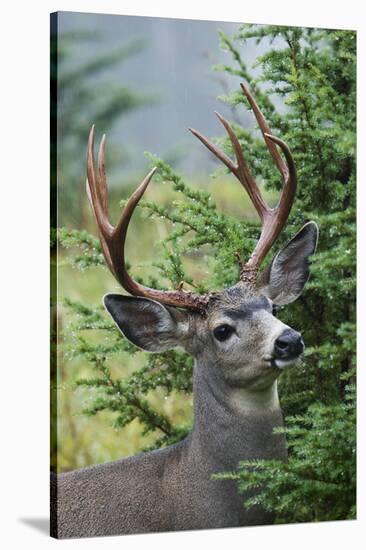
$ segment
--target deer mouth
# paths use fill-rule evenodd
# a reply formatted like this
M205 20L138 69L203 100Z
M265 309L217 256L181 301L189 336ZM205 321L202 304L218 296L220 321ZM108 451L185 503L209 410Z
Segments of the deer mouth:
M299 360L300 356L301 355L298 355L293 357L287 358L272 358L270 361L271 366L275 368L277 368L283 370L293 365Z

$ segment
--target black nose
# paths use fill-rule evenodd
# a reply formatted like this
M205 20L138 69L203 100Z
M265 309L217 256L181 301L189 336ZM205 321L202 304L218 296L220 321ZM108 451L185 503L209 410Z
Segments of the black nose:
M276 340L274 344L274 352L275 358L281 359L285 359L292 358L299 356L304 350L304 343L301 334L291 329L286 329Z

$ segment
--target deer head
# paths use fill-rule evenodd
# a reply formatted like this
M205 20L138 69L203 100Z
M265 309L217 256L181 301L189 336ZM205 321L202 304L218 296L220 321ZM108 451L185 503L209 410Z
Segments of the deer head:
M296 171L292 155L287 145L277 137L273 136L265 119L249 90L242 84L242 89L253 110L269 151L282 177L283 188L277 207L271 208L266 204L246 162L237 137L230 125L220 114L216 113L231 140L237 163L196 130L189 129L211 152L225 164L246 190L260 218L262 225L261 235L249 259L245 262L239 257L240 275L238 283L230 288L202 295L182 290L163 291L145 287L132 279L126 269L124 249L128 225L135 208L153 177L155 169L150 172L129 199L116 226L112 226L108 218L108 197L105 168L105 135L100 144L97 174L94 167L94 126L90 132L87 160L87 192L97 222L101 245L107 265L119 283L131 296L107 294L104 299L105 306L121 331L129 340L142 349L155 352L181 346L199 360L217 370L218 375L228 386L259 390L272 384L283 368L293 363L302 354L304 347L301 334L284 324L273 315L274 306L288 304L299 297L309 276L308 258L315 252L318 235L317 224L309 221L286 246L276 254L267 268L259 274L259 267L283 228L289 215L296 193ZM284 160L277 147L283 152Z

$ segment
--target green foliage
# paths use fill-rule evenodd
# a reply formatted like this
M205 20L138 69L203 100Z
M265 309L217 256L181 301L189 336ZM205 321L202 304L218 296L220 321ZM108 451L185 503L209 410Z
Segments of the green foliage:
M58 241L61 246L67 249L75 247L80 249L81 254L73 254L69 259L71 263L74 267L78 267L83 270L93 266L104 265L104 260L99 240L84 230L69 230L65 228L61 228L57 230L51 229L51 247Z
M295 206L282 240L286 239L308 219L316 220L320 227L319 247L312 268L312 276L304 294L295 304L280 313L281 319L304 332L307 348L301 367L286 372L280 381L281 403L286 414L286 430L289 448L289 460L287 464L274 461L256 461L242 464L238 472L222 474L239 480L240 491L255 489L253 497L246 500L245 505L249 507L259 503L274 514L277 522L312 521L353 518L355 514L355 398L353 385L347 386L355 377L355 242L356 220L355 208L356 72L356 36L354 32L250 25L243 25L233 38L221 34L221 44L233 58L233 66L219 66L214 69L238 75L248 81L257 98L274 134L281 137L291 146L298 171L299 187ZM243 146L251 151L252 168L264 179L267 189L278 188L278 176L262 143L251 140L243 133ZM271 46L256 61L253 67L261 70L255 79L241 56L241 49L253 41L258 44L264 41ZM242 108L243 97L236 92L223 99ZM266 86L265 95L260 87L262 83Z
M86 359L95 372L94 377L79 378L75 383L75 387L92 388L97 391L82 412L90 417L102 411L108 411L113 414L113 427L119 430L137 418L142 426L142 436L156 430L162 435L155 445L148 446L150 449L178 441L187 433L187 427L183 426L176 427L172 425L168 418L154 409L144 396L158 388L163 388L167 394L174 391L183 392L191 392L192 360L180 351L173 350L148 356L145 366L124 379L113 377L108 361L113 355L118 354L123 366L123 356L143 353L126 340L121 338L120 334L113 323L105 318L101 308L90 308L79 303L68 300L64 303L77 314L77 320L68 328L76 335L68 351L70 357L81 356ZM107 335L102 342L94 343L79 333L86 330L103 330Z
M240 221L219 212L216 205L207 191L197 190L183 183L182 178L171 169L162 159L149 155L152 165L157 166L159 171L156 180L171 184L173 189L183 195L183 201L173 201L169 207L161 206L143 201L142 206L148 210L149 214L156 215L170 221L174 227L165 243L171 243L173 252L167 252L165 264L159 265L162 275L173 283L177 283L177 279L172 274L178 258L188 255L197 255L202 247L209 247L210 253L203 259L211 265L210 276L205 282L201 281L195 282L196 290L202 292L233 285L238 279L238 267L236 259L236 253L249 254L257 234L256 227L252 222ZM180 279L192 285L192 279L179 272ZM212 261L212 249L214 249L214 261Z
M238 480L240 490L255 489L255 493L245 506L260 504L275 513L277 522L307 521L350 518L355 516L355 415L354 406L355 324L355 34L351 32L250 25L241 27L233 38L220 34L221 44L233 61L214 68L238 77L238 85L232 94L221 98L241 114L248 105L239 90L239 82L243 79L248 82L274 133L287 142L292 149L298 171L299 184L297 198L287 226L277 246L289 240L308 219L316 220L320 227L319 247L312 266L312 275L302 298L278 314L282 320L303 332L307 348L301 365L284 373L280 380L281 403L285 412L289 450L289 463L256 461L242 464L239 471L221 474ZM94 416L106 411L118 431L137 420L143 434L153 433L155 440L144 447L155 448L180 440L190 428L186 418L173 423L161 404L170 395L186 399L192 390L192 358L178 350L155 354L146 354L123 339L101 309L69 300L64 304L74 320L66 329L72 337L67 354L84 358L92 369L75 384L86 392L85 414ZM170 201L142 201L137 213L168 227L168 236L157 244L156 261L145 268L143 278L130 269L137 280L161 288L193 287L198 292L230 286L238 280L237 253L247 258L259 234L258 222L222 213L208 192L187 184L165 161L149 155L152 165L158 166L155 187L166 186ZM271 201L281 188L280 177L257 130L249 131L235 124L235 129L252 170ZM61 246L81 249L72 261L78 268L97 267L104 263L97 241L84 231L62 229L54 237ZM266 43L266 51L255 62L255 79L243 56L246 45L253 41ZM216 140L231 155L230 142L222 136ZM131 369L129 359L132 355L139 366ZM116 357L119 365L118 372L113 365ZM205 266L206 272L200 270L199 265Z

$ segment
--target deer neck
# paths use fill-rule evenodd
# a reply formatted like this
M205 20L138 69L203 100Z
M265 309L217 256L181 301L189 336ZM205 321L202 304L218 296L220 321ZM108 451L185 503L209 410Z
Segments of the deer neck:
M286 449L285 440L283 436L273 434L273 428L282 425L282 415L278 397L276 381L263 391L252 391L242 388L230 387L222 378L215 367L197 362L194 371L194 422L191 440L195 456L206 464L210 462L213 470L218 470L237 468L239 460L254 459L286 458Z

